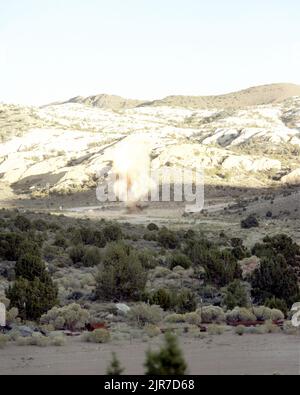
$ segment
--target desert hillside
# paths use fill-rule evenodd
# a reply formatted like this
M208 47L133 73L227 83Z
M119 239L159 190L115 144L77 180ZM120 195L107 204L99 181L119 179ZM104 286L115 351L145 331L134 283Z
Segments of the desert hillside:
M291 85L273 85L269 87L259 87L235 94L220 96L217 100L235 103L234 98L239 101L239 108L210 108L205 104L200 109L193 109L189 106L180 108L169 105L160 106L148 105L120 109L121 104L125 107L130 103L118 98L104 97L84 100L82 105L80 98L67 103L50 105L42 108L24 107L2 104L0 108L1 145L0 150L0 172L1 200L7 202L12 200L53 195L62 196L92 190L97 184L99 173L107 167L111 168L113 148L125 138L143 135L148 136L151 145L152 167L157 168L164 166L204 167L207 185L256 188L273 187L289 184L295 185L299 184L300 162L300 95L287 98L288 94L294 95L299 87ZM96 106L86 105L86 103L108 107L115 103L120 107L118 111ZM243 105L254 101L255 105L243 107ZM268 104L260 104L267 101L272 102Z
M290 97L296 96L300 96L300 86L292 84L273 84L269 85L259 86L236 92L223 95L211 96L171 96L161 100L157 100L148 104L155 106L161 106L165 105L177 107L202 108L212 109L216 108L221 109L238 109L243 107L259 105L266 105L274 103L278 103Z
M126 99L119 96L114 95L100 94L101 95L90 96L86 98L80 96L70 99L64 103L76 103L88 105L105 109L109 109L117 111L124 109L133 108L144 103L143 101L139 100Z
M282 102L288 98L295 96L300 96L300 86L295 84L279 83L248 88L244 90L227 94L211 96L170 96L160 100L149 101L126 99L118 96L103 94L86 97L79 96L62 103L75 103L84 104L101 108L115 110L127 109L142 106L162 106L179 107L195 109L238 109L243 107L261 105L265 105Z

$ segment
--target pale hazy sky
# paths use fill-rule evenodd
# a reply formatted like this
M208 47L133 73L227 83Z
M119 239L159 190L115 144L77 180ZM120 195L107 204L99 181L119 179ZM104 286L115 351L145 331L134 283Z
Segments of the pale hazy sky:
M0 101L33 104L42 104L79 95L89 95L103 93L117 94L133 98L152 99L174 94L203 95L223 93L260 84L276 82L292 82L300 84L300 0L106 0L0 0Z

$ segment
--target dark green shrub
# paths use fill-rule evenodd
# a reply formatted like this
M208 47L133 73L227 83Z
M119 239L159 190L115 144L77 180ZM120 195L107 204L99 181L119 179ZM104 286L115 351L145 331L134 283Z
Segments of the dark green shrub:
M54 244L55 246L63 248L66 248L68 245L67 241L65 237L62 233L57 233L55 237Z
M34 240L30 240L22 234L16 233L2 233L0 236L0 255L3 259L11 261L15 261L22 255L28 253L36 255L40 255L40 248L38 244Z
M134 249L130 246L122 242L116 242L109 244L107 248L105 253L103 262L105 266L116 265L122 260L126 260L130 254L133 250Z
M294 269L288 265L285 259L281 254L272 258L263 258L260 267L254 271L250 279L252 286L252 293L257 303L264 305L266 300L274 297L283 300L289 307L300 298L300 295L297 276Z
M57 288L53 284L50 278L46 281L42 281L37 278L35 278L32 282L22 278L19 278L7 291L6 295L10 301L10 306L18 309L20 318L28 320L37 320L50 309L57 304Z
M235 280L227 286L223 302L226 307L231 310L235 308L236 307L248 307L250 303L250 299L247 291L244 284L240 281L239 280Z
M266 236L263 241L264 243L263 245L269 253L268 257L271 255L271 251L273 252L273 256L277 256L279 254L283 255L288 265L295 267L300 267L300 246L291 239L291 238L284 234L280 234L273 237ZM264 256L264 250L262 250L259 256Z
M236 279L242 279L242 271L238 263L237 259L230 250L221 250L210 242L204 239L200 239L198 240L193 240L188 243L185 248L185 252L190 258L194 266L200 266L204 268L208 282L217 286L222 287L227 285Z
M209 255L204 266L206 273L207 278L209 282L218 286L225 286L236 279L242 279L242 272L237 260L231 252L226 250L222 251L213 250Z
M10 300L10 306L18 308L20 317L29 320L37 320L46 312L54 306L57 302L57 296L58 292L57 288L53 283L51 278L39 256L37 256L26 254L18 260L15 270L16 272L16 280L14 284L10 286L6 293L7 298Z
M232 237L231 242L232 247L236 248L237 247L242 247L243 245L243 240L239 238L233 238Z
M92 229L87 227L83 227L85 228L81 228L80 231L81 241L82 239L83 244L90 245L94 244L94 233Z
M161 288L153 293L149 298L149 300L150 304L159 306L163 309L166 310L170 310L173 306L174 308L174 301L173 294L168 290Z
M189 269L192 265L192 263L190 259L187 255L180 253L176 253L171 256L169 265L171 270L175 267L180 266L185 269Z
M148 230L151 231L158 231L159 229L159 227L154 223L150 223L147 227Z
M71 242L75 245L81 244L88 245L92 245L96 246L100 248L104 248L106 244L106 239L103 231L87 227L83 227L79 228L72 227L68 229L71 236Z
M103 230L104 236L107 242L113 242L121 240L123 237L123 235L121 227L117 224L108 224L110 225L106 225Z
M83 245L78 245L78 246L71 248L69 252L69 256L70 258L74 264L82 262L84 257L85 251L85 249Z
M2 228L6 228L7 224L5 220L1 218L0 219L0 230Z
M99 265L101 262L101 253L98 247L89 247L85 249L84 255L82 261L84 266L87 267L91 267Z
M161 288L145 296L144 299L152 305L157 305L166 310L173 310L178 313L182 314L195 311L197 307L196 299L195 294L190 291L186 289L179 291L175 291L167 289Z
M150 376L161 375L166 375L173 376L171 375L181 376L186 374L187 369L187 365L180 349L175 335L168 333L165 336L165 344L161 347L160 351L156 352L148 351L146 355L146 359L145 366L146 370L145 374Z
M137 253L140 261L145 269L154 269L157 265L158 264L154 254L152 251L145 249Z
M189 312L193 312L197 309L197 304L195 296L191 291L187 290L183 290L179 293L174 295L174 299L173 303L175 303L175 311L178 313L183 314Z
M72 244L76 246L80 244L81 245L85 243L83 242L80 229L73 227L72 227L68 229L68 234L70 234L70 240Z
M190 257L190 258L192 262L195 266L200 265L200 267L207 256L208 256L209 252L215 248L213 244L209 241L205 239L193 239L187 241L184 250L185 254Z
M27 218L21 215L18 215L15 220L14 223L15 227L16 227L23 232L25 232L31 229L31 221Z
M158 232L158 241L162 247L170 249L175 249L178 247L179 241L177 235L172 231L164 227Z
M41 219L37 219L37 220L32 221L32 226L35 230L43 232L48 230L48 226L47 222Z
M49 245L45 245L45 246L43 249L43 258L46 262L50 262L52 261L59 256L60 256L60 249L55 246Z
M257 219L254 215L250 215L245 219L241 221L241 227L244 229L248 229L256 227L259 227L259 223Z
M29 281L33 281L35 277L41 278L46 275L47 277L47 273L45 270L45 266L40 256L33 255L29 253L27 253L19 258L16 264L15 269L16 278L21 277Z
M191 229L190 229L185 232L183 237L188 240L189 239L193 240L194 238L195 240L196 235L195 231Z
M265 303L265 306L271 309L275 309L279 310L283 312L286 317L288 313L288 307L285 301L281 299L275 298L277 297L271 297L273 298L266 299L264 305Z
M108 366L106 374L108 375L115 376L122 375L123 371L124 373L124 369L121 365L115 353L113 353L112 356L112 360L109 366Z
M98 247L100 248L104 248L106 246L107 242L106 238L103 231L102 230L98 230L94 232L94 240L93 244Z
M143 235L143 239L147 241L152 241L156 242L158 239L158 237L157 232L153 231L148 231Z
M108 249L103 261L103 268L99 270L96 280L97 284L96 289L96 297L101 300L113 301L116 300L140 300L145 288L147 276L145 271L138 257L138 252L122 243L113 243Z
M254 255L261 258L265 258L272 259L274 256L274 250L269 246L265 244L257 243L256 243L252 249L252 255Z
M249 252L244 246L240 246L232 249L232 253L234 257L238 260L241 260L247 257L250 257L251 254Z
M48 226L49 230L53 231L54 232L59 231L61 228L61 226L56 222L53 221L49 223Z

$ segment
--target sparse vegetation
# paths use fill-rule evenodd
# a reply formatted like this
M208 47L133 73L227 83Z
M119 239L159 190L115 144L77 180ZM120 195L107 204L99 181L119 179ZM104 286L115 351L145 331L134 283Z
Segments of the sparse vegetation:
M198 312L201 316L202 322L207 323L220 323L225 322L226 317L224 312L222 308L215 306L206 306L198 310Z
M108 330L104 329L96 329L95 331L88 333L87 333L85 338L87 342L100 344L103 343L108 343L110 340L110 334Z
M163 312L161 308L158 306L153 305L151 306L144 303L140 303L133 307L130 311L128 315L130 321L131 321L139 326L145 326L145 324L157 324L161 321L163 316Z
M84 329L87 323L89 322L90 316L88 310L82 309L80 305L73 303L75 304L68 305L61 308L55 307L42 316L40 320L42 324L48 325L52 325L56 330L61 330L65 329L73 331Z
M7 323L17 328L31 320L30 327L38 328L48 336L38 334L23 339L17 329L10 332L3 342L14 342L18 345L44 347L52 346L59 347L66 345L66 338L62 335L53 335L52 331L84 331L89 323L108 322L110 330L97 329L84 335L83 340L99 344L118 339L128 340L138 338L144 341L157 340L168 328L180 336L198 339L210 339L211 335L221 335L231 329L224 324L232 324L261 321L256 327L238 327L233 331L238 334L273 334L280 330L274 322L284 320L293 301L298 301L297 275L299 266L299 247L291 238L281 235L264 238L263 242L255 244L250 252L244 245L242 239L225 234L206 238L197 230L177 230L150 226L146 231L150 234L149 241L145 239L145 228L138 225L121 224L116 226L103 220L94 222L83 219L74 219L61 216L37 216L30 214L6 213L4 209L0 214L0 258L4 262L0 268L0 280L4 281L4 287L0 285L0 299L7 306ZM248 273L242 275L243 262L238 261L252 254L257 257L258 264ZM115 303L128 303L129 309L126 313L117 311ZM284 333L297 333L291 325L285 324ZM6 288L6 299L2 296ZM207 333L201 333L205 326Z
M235 328L235 333L240 336L243 336L245 334L246 330L245 326L240 325Z
M235 322L252 321L256 321L256 317L254 313L248 309L236 307L232 310L227 312L226 314L226 318L228 322Z
M98 247L89 247L87 248L86 248L82 259L83 265L86 267L91 267L99 265L101 261L101 255L100 251Z
M173 255L172 255L170 259L170 269L172 269L175 267L180 266L185 269L189 269L192 265L192 264L191 260L184 254L178 253Z
M0 349L3 349L6 345L8 341L8 337L6 335L2 334L0 334Z

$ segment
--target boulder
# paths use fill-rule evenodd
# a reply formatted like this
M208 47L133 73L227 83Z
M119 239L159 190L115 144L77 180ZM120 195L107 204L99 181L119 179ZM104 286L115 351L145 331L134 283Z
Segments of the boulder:
M238 171L243 170L247 172L257 172L273 170L280 170L282 166L280 161L272 159L266 158L261 158L257 159L244 155L240 156L232 155L226 158L221 166L225 170L236 170Z
M131 310L129 306L128 305L119 303L120 304L116 304L116 307L119 312L126 314Z
M27 326L20 326L13 328L15 331L18 331L20 336L23 337L31 337L34 332L34 330Z
M281 180L283 184L294 185L300 185L300 168L297 168L297 169L293 171L287 175L283 177L282 178Z

